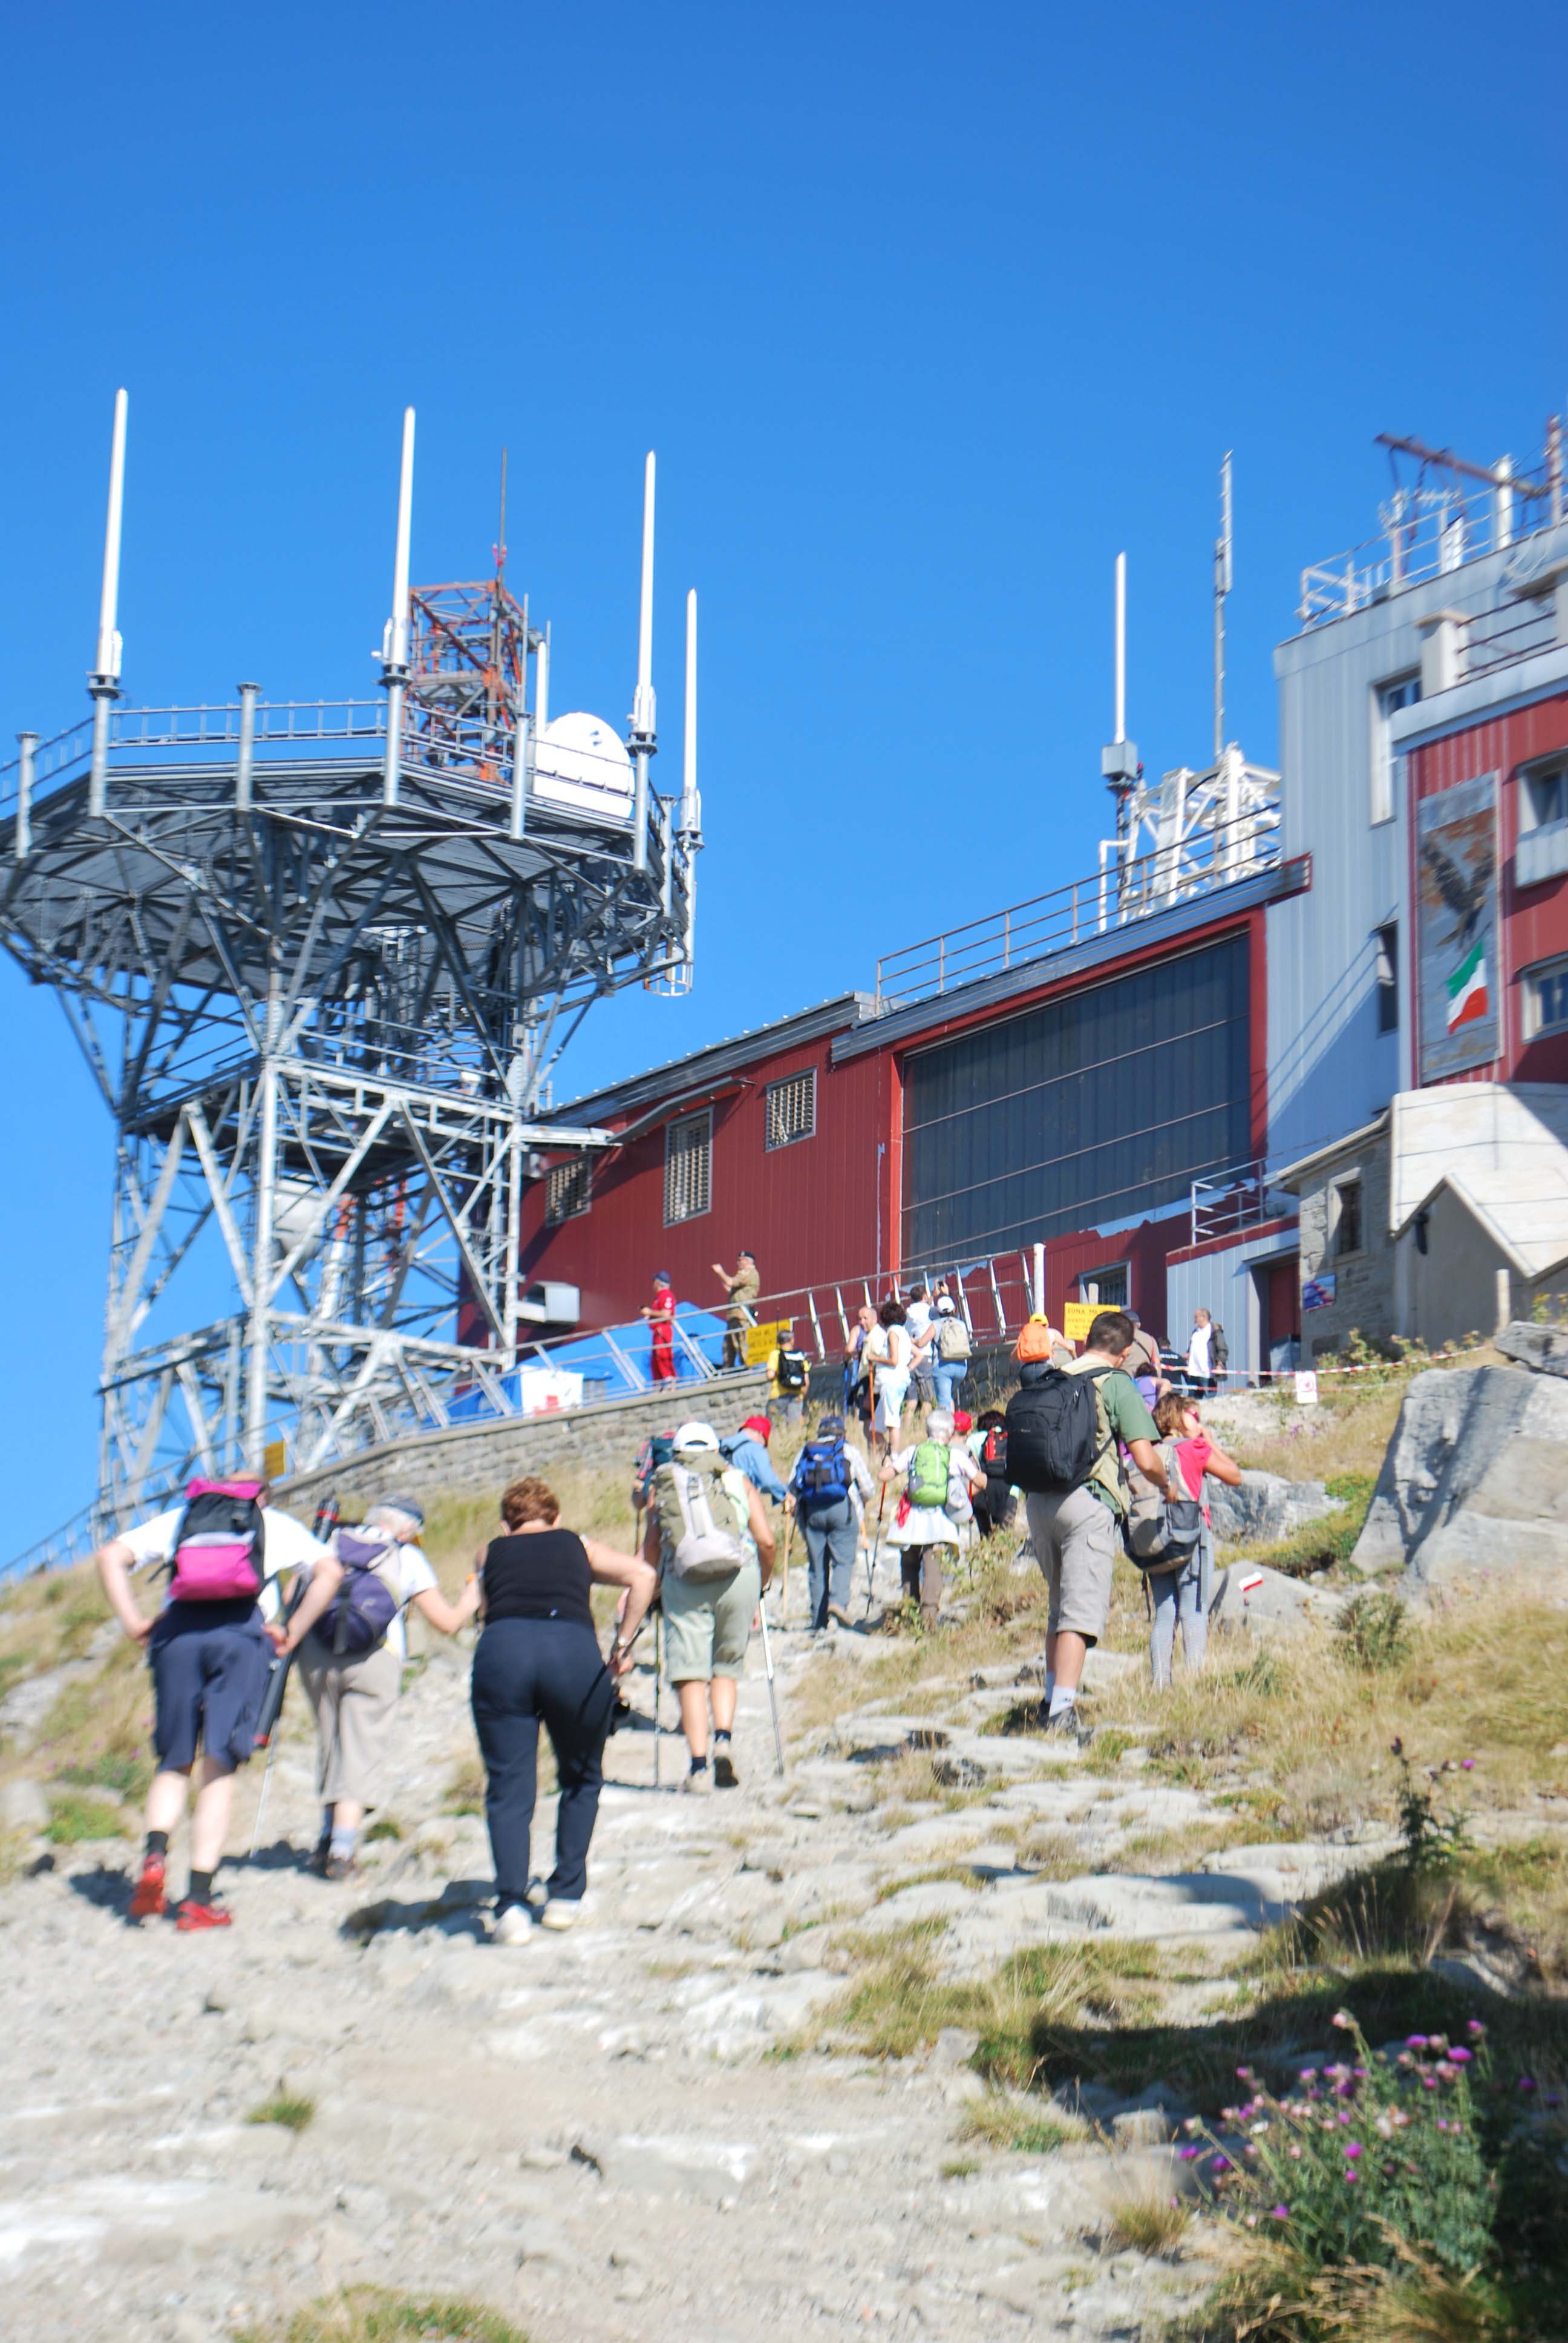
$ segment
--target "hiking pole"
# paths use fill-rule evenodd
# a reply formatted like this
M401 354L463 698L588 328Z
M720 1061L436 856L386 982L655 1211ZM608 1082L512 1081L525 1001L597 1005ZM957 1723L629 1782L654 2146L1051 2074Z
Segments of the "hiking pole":
M786 1541L780 1573L780 1583L779 1624L781 1629L787 1624L787 1616L789 1558L796 1517L792 1511L787 1517Z
M655 1695L653 1714L655 1743L654 1756L655 1787L661 1787L661 1704L663 1657L662 1613L661 1609L655 1617Z
M872 1544L868 1547L868 1592L865 1615L869 1618L874 1598L874 1577L876 1564L879 1554L879 1543L888 1484L885 1481L881 1483L878 1511Z
M758 1612L760 1623L765 1667L779 1777L784 1778L785 1767L775 1685L774 1673L765 1603L759 1599Z
M249 1849L251 1858L256 1855L264 1821L279 1733L280 1718L294 1654L275 1650L253 1737L253 1748L266 1748L267 1755ZM285 1626L291 1621L310 1584L308 1574L300 1574L284 1613Z

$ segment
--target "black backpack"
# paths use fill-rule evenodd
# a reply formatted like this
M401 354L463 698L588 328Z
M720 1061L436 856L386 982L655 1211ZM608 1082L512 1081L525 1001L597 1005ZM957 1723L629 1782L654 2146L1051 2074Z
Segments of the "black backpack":
M1101 1456L1113 1445L1113 1436L1101 1442L1096 1386L1110 1367L1076 1373L1051 1366L1015 1393L1008 1404L1006 1418L1008 1478L1025 1493L1064 1496L1087 1483Z
M1009 1476L1008 1453L1008 1436L1005 1425L994 1425L987 1428L980 1461L989 1480L1007 1480Z
M781 1346L779 1353L777 1381L781 1393L793 1393L804 1390L809 1379L809 1365L804 1353Z

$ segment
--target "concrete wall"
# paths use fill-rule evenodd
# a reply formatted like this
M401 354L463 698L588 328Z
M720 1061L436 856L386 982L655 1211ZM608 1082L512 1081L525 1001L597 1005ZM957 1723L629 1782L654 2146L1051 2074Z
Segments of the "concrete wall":
M1470 1333L1491 1334L1502 1318L1528 1313L1527 1289L1496 1241L1450 1188L1440 1188L1427 1212L1425 1256L1417 1252L1413 1229L1407 1230L1396 1243L1395 1268L1398 1292L1397 1329L1437 1351ZM1498 1271L1509 1271L1508 1306L1500 1312Z
M1341 1348L1353 1329L1371 1340L1384 1340L1396 1327L1394 1251L1388 1239L1390 1145L1386 1129L1320 1162L1300 1192L1300 1252L1303 1283L1322 1272L1334 1274L1337 1291L1332 1303L1302 1312L1302 1363ZM1336 1250L1335 1186L1356 1176L1362 1182L1362 1245L1357 1252L1343 1255Z
M567 1468L627 1473L648 1434L668 1430L689 1417L709 1420L722 1434L767 1404L766 1371L758 1368L668 1390L526 1417L484 1421L422 1433L355 1454L277 1484L276 1500L284 1509L307 1521L321 1497L330 1493L371 1500L393 1488L427 1502L443 1495L498 1493L514 1477Z

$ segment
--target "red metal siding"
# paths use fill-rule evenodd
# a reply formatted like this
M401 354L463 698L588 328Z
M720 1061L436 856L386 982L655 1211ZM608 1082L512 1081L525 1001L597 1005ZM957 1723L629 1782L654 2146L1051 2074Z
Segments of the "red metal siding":
M1568 1081L1568 1035L1557 1034L1527 1044L1523 1038L1523 995L1518 973L1536 961L1568 951L1568 877L1522 890L1515 885L1515 852L1519 837L1521 768L1568 748L1568 696L1563 694L1412 749L1409 760L1412 805L1460 782L1495 770L1500 773L1501 907L1503 930L1502 1014L1503 1055L1493 1062L1445 1079L1456 1082L1480 1081ZM1404 951L1412 1001L1417 1001L1414 932ZM1412 820L1411 902L1417 900Z

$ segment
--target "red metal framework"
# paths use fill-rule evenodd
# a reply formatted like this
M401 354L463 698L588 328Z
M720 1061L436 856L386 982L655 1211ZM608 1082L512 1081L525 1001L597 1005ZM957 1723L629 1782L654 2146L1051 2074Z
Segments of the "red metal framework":
M542 639L529 628L527 608L509 594L499 571L491 578L411 588L409 595L410 632L407 719L428 761L470 770L484 779L496 780L525 705L528 654Z

